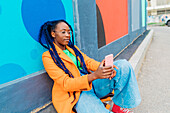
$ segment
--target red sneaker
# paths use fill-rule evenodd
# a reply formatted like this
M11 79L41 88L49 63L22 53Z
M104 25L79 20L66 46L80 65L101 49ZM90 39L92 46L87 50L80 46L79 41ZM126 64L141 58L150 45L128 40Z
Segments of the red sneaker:
M133 112L126 108L122 108L119 106L115 104L114 103L112 110L112 112L117 113L133 113Z

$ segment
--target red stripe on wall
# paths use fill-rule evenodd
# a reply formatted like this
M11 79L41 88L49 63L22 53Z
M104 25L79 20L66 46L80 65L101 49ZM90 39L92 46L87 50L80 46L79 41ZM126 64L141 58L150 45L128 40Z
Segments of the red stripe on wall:
M96 0L96 4L98 5L102 18L104 26L105 35L106 39L106 44L108 44L114 41L127 34L128 34L128 7L127 0L114 1L112 0Z

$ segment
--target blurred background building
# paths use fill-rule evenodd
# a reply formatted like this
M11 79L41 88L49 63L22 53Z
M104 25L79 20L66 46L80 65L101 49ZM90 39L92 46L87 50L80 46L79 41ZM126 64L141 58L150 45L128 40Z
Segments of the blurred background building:
M148 14L148 22L146 23L152 23L157 22L155 23L163 22L167 19L166 18L170 17L170 0L147 0L148 2L147 8Z

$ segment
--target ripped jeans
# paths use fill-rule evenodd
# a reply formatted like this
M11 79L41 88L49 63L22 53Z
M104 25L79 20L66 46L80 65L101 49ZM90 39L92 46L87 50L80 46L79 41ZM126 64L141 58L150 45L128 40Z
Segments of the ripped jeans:
M78 113L112 113L112 112L106 109L104 105L101 101L100 98L105 96L110 93L114 90L114 95L112 99L115 104L123 108L133 108L139 105L141 101L141 99L137 82L136 77L134 73L133 69L129 62L126 60L118 60L113 63L120 69L115 69L117 73L116 72L116 76L111 80L107 79L99 79L95 80L92 82L94 87L89 91L82 91L81 96L80 94L79 100L76 105L75 108ZM95 94L94 92L95 89Z

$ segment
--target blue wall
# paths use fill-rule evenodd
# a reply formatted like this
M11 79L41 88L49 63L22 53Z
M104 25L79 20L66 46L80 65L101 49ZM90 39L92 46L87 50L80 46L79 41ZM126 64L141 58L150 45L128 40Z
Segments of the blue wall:
M73 15L73 8L71 4L72 4L72 0L47 0L49 1L41 0L1 0L0 5L0 43L1 41L0 48L1 53L0 58L0 84L2 84L25 76L41 70L44 69L41 59L41 55L46 50L42 48L42 46L37 42L38 38L38 35L40 27L44 22L50 20L63 19L67 20L74 28Z

